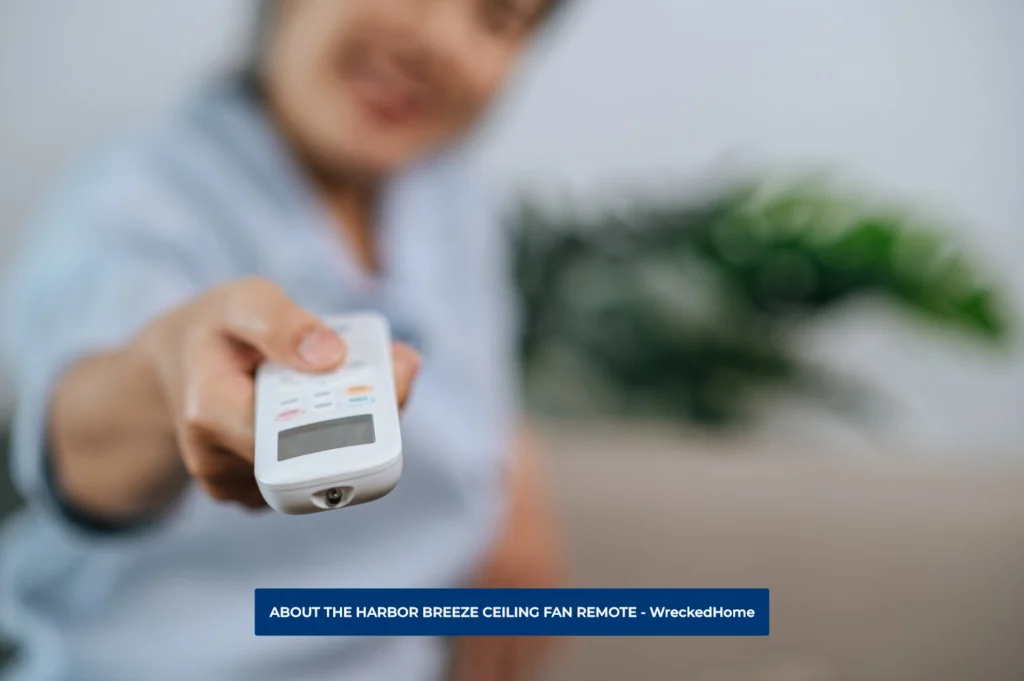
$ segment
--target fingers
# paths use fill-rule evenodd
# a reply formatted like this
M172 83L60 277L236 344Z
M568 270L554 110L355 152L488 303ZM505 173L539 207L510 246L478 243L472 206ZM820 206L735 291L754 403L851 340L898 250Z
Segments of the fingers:
M300 370L320 372L334 369L345 360L346 348L342 339L315 316L294 303L284 292L270 281L262 279L247 279L223 287L211 297L211 303L223 329L229 336L255 348L263 357Z
M411 347L405 344L395 342L392 347L396 393L399 407L404 407L411 393L412 385L418 373L421 361L418 353Z
M225 343L204 343L191 348L184 366L183 394L180 399L176 430L180 454L187 470L205 492L217 501L232 501L250 509L263 508L265 503L253 476L254 442L253 413L254 386L250 375L240 370L234 361L232 345Z
M253 399L254 388L251 381L241 374L222 374L218 372L199 376L188 385L181 426L186 432L231 452L251 466L254 456Z
M192 433L181 433L180 444L184 461L190 473L206 494L217 501L234 502L250 509L266 508L266 503L253 476L252 466L232 452L216 446L212 440Z

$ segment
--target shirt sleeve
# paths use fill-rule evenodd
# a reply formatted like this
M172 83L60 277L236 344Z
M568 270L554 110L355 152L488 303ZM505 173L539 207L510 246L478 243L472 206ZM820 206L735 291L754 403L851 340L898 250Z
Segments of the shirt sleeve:
M98 215L92 206L71 202L58 206L29 230L29 241L15 264L14 273L7 286L4 313L4 357L14 377L16 404L11 436L11 465L13 482L29 503L75 531L108 529L75 512L60 500L51 483L47 437L49 409L53 388L67 368L89 355L123 346L150 320L195 295L200 276L179 244L172 238L144 226L141 220L123 221Z

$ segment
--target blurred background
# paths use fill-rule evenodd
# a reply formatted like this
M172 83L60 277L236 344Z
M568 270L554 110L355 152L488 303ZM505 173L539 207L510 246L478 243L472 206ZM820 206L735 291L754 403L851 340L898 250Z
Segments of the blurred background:
M1019 331L1024 312L1024 88L1024 4L1015 0L718 0L582 0L545 38L474 151L476 160L507 208L525 313L523 364L529 400L550 431L558 488L580 581L590 586L767 586L773 589L773 636L767 641L620 641L579 645L557 678L612 678L636 672L649 679L741 679L1024 679L1024 572L1024 348ZM0 18L0 275L44 189L69 159L111 134L160 114L202 81L242 63L253 4L244 0L5 0ZM0 412L9 413L14 397L2 382ZM9 510L17 501L4 481L0 505Z

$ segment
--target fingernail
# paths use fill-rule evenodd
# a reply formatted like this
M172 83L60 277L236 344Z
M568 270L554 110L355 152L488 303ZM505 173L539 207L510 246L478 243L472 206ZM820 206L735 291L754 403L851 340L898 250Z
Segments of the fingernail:
M342 341L334 332L324 328L318 328L307 334L300 343L298 350L300 357L309 364L315 366L326 366L336 364L343 359L345 352L345 347Z

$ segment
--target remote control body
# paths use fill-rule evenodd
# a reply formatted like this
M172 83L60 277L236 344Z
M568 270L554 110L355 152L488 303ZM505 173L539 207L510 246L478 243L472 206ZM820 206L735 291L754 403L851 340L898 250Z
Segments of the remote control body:
M390 325L382 315L367 312L327 317L323 321L347 343L348 355L343 365L331 373L310 375L269 361L258 367L256 378L255 434L255 476L263 497L272 508L284 514L305 514L335 509L376 500L395 488L402 473L402 445L392 362Z

